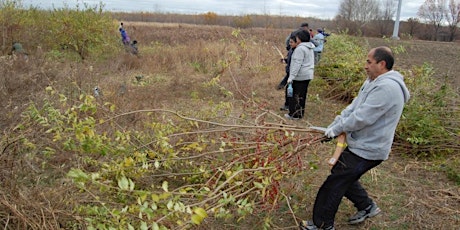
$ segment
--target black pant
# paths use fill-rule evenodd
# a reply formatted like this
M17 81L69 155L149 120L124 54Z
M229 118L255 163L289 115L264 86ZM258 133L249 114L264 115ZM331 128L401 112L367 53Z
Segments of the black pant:
M367 160L356 155L346 148L341 155L336 163L333 167L330 174L318 191L313 210L313 221L316 226L323 227L333 226L335 216L341 201L344 196L350 200L358 210L362 210L369 206L372 202L366 191L361 185L359 181L360 177L369 170L380 164L383 160Z
M297 118L301 118L304 116L305 110L306 99L308 90L308 87L310 80L305 80L303 81L293 81L292 85L293 87L293 97L288 98L289 110L289 115L292 117Z

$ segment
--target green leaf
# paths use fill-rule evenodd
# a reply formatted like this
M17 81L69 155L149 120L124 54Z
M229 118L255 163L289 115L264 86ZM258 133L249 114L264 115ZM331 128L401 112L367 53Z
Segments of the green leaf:
M124 190L128 190L129 186L129 180L124 176L118 180L118 185L120 189Z
M143 230L148 230L148 227L146 222L142 221L141 224L140 229Z
M262 184L258 182L254 182L254 186L257 188L262 189L264 188L263 184Z
M89 178L88 174L79 169L71 169L67 174L67 176L77 181L82 182L87 181Z
M168 192L168 181L163 181L162 186L162 187L165 192Z

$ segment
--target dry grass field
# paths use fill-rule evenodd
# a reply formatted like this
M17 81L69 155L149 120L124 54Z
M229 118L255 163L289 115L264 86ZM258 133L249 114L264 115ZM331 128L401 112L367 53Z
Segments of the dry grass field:
M68 95L77 95L83 92L90 94L95 86L100 87L104 95L97 100L103 109L105 102L114 103L120 114L142 109L163 109L193 114L195 110L209 106L209 101L230 101L241 115L246 111L248 98L261 109L251 116L257 118L259 114L269 111L275 119L283 120L283 112L278 109L283 102L282 92L274 89L284 73L284 67L274 46L284 51L282 42L289 31L266 29L242 29L238 35L232 35L235 29L227 27L125 22L126 28L132 39L139 40L139 57L123 53L111 60L99 61L85 61L81 63L57 62L48 62L43 51L31 54L28 60L12 60L2 56L2 76L0 82L1 98L0 129L4 135L9 135L20 120L20 115L31 101L41 105L45 87L50 85ZM358 226L350 226L346 224L347 217L355 212L351 203L343 200L336 217L336 229L342 230L355 229L460 229L460 187L446 177L439 162L416 159L404 156L402 152L392 152L390 159L362 178L363 183L384 212ZM308 148L302 156L305 162L314 162L319 169L313 170L306 164L301 175L283 182L282 186L290 200L279 205L279 209L270 212L274 229L297 229L297 220L310 218L316 192L330 170L325 161L332 152L332 143L324 143ZM393 41L375 38L362 38L363 46L370 46L402 44L407 52L396 57L396 68L404 68L425 63L433 64L436 77L456 85L457 92L460 84L460 44L409 40ZM346 105L317 96L318 92L313 82L310 87L305 120L284 122L296 127L304 127L312 125L323 126L332 120L335 113ZM257 210L254 214L241 221L208 219L197 229L263 229L264 218ZM4 199L0 206L0 212L11 205L33 204L33 200L53 200L45 194L34 195L37 191L31 188L13 196L16 200ZM49 170L64 172L71 167L70 156L63 154L53 159L57 168ZM121 120L119 125L125 127L141 126L143 117L133 113ZM202 86L206 82L220 75L220 85L234 94L230 96L222 89ZM2 173L1 180L7 185L9 171L18 164L0 164ZM48 208L53 209L58 217L67 217L68 210L51 202ZM0 156L1 162L10 162L15 160L2 145L4 154ZM65 196L54 190L53 197ZM327 44L324 56L335 54L327 52ZM3 198L10 197L2 192ZM231 61L225 63L223 57Z

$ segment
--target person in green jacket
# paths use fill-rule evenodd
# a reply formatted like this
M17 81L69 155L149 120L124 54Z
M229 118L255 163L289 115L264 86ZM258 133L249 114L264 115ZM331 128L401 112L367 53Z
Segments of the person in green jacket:
M12 47L12 49L10 53L13 54L26 54L25 50L23 48L21 43L17 42L13 42Z

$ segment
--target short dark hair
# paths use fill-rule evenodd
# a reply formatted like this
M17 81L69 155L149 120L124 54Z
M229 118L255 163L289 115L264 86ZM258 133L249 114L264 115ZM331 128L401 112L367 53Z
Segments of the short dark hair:
M309 42L310 40L310 36L309 32L308 32L304 30L299 30L295 32L295 36L299 38L301 42Z
M381 46L376 48L375 47L373 57L376 61L377 63L381 61L385 61L386 62L386 66L385 66L388 70L392 70L394 63L394 57L392 52L391 49L385 46Z
M300 27L309 27L309 24L305 22L301 24Z

